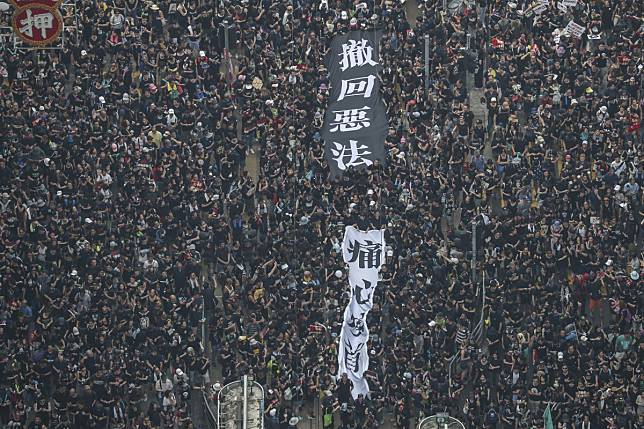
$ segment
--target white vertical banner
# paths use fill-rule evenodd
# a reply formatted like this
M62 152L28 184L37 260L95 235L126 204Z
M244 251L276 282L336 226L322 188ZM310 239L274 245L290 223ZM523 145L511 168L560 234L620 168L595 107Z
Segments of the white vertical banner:
M366 321L367 314L373 306L373 295L378 282L380 268L384 260L385 238L385 230L361 231L349 225L345 230L342 250L344 262L348 265L348 277L351 294L349 302L344 312L338 352L339 376L345 373L353 383L352 395L355 399L360 394L366 397L369 393L369 386L363 374L369 367L368 345L369 333Z

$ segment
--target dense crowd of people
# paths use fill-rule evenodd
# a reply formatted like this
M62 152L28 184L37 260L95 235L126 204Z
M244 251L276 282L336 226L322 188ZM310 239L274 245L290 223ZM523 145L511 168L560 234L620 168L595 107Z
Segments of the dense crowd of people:
M194 427L190 401L248 373L266 388L265 427L287 429L307 422L298 418L313 410L323 428L410 427L422 417L446 411L470 428L541 428L551 415L556 428L643 428L642 321L644 154L641 141L642 3L612 0L579 2L563 11L554 2L538 14L527 1L481 1L445 11L442 2L420 1L416 19L406 16L406 5L396 0L367 1L98 0L77 2L78 45L71 36L60 51L13 51L7 42L0 46L0 424L10 428ZM324 59L329 42L338 32L376 27L385 31L380 50L383 94L389 117L386 161L331 180L320 132L330 87ZM387 259L370 317L370 398L351 398L349 381L336 370L341 311L348 300L346 274L340 250L344 225L387 228ZM580 39L562 31L571 18L587 29ZM245 167L248 156L259 158L258 179ZM429 87L424 84L425 42L429 44ZM485 118L472 113L475 103L485 104ZM475 88L483 89L480 101L470 95ZM215 386L204 386L207 372ZM11 10L0 15L8 23Z

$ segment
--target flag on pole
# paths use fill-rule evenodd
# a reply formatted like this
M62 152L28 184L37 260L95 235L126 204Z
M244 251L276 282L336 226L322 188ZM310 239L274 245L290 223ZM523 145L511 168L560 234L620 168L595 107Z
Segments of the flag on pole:
M226 67L226 80L229 86L231 86L235 78L234 75L234 67L232 62L232 58L228 49L224 49L224 59Z
M550 402L548 404L543 414L544 422L544 429L554 429L553 419L552 419Z

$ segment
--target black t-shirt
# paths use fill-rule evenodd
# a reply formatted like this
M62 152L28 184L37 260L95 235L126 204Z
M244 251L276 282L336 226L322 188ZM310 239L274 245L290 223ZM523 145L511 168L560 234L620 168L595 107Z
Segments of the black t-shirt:
M341 379L338 383L337 392L338 399L340 403L347 403L350 401L352 386L352 382L347 379L346 381Z

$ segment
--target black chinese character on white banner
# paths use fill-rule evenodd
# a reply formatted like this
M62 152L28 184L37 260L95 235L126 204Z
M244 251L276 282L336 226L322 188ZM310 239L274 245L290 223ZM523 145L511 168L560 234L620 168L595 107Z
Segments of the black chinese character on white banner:
M349 263L358 262L360 268L364 269L379 268L381 264L382 247L380 243L376 243L367 239L364 243L362 243L356 240L353 243L349 242L347 249L351 256L350 260L346 261Z
M357 285L354 288L354 297L357 304L361 305L370 304L372 295L373 289L371 289L372 283L369 281L363 279L364 287ZM365 292L363 295L363 291Z
M364 342L360 342L356 344L355 348L352 348L351 343L348 339L344 339L345 351L344 357L346 369L354 373L359 373L360 369L360 354L366 343Z

